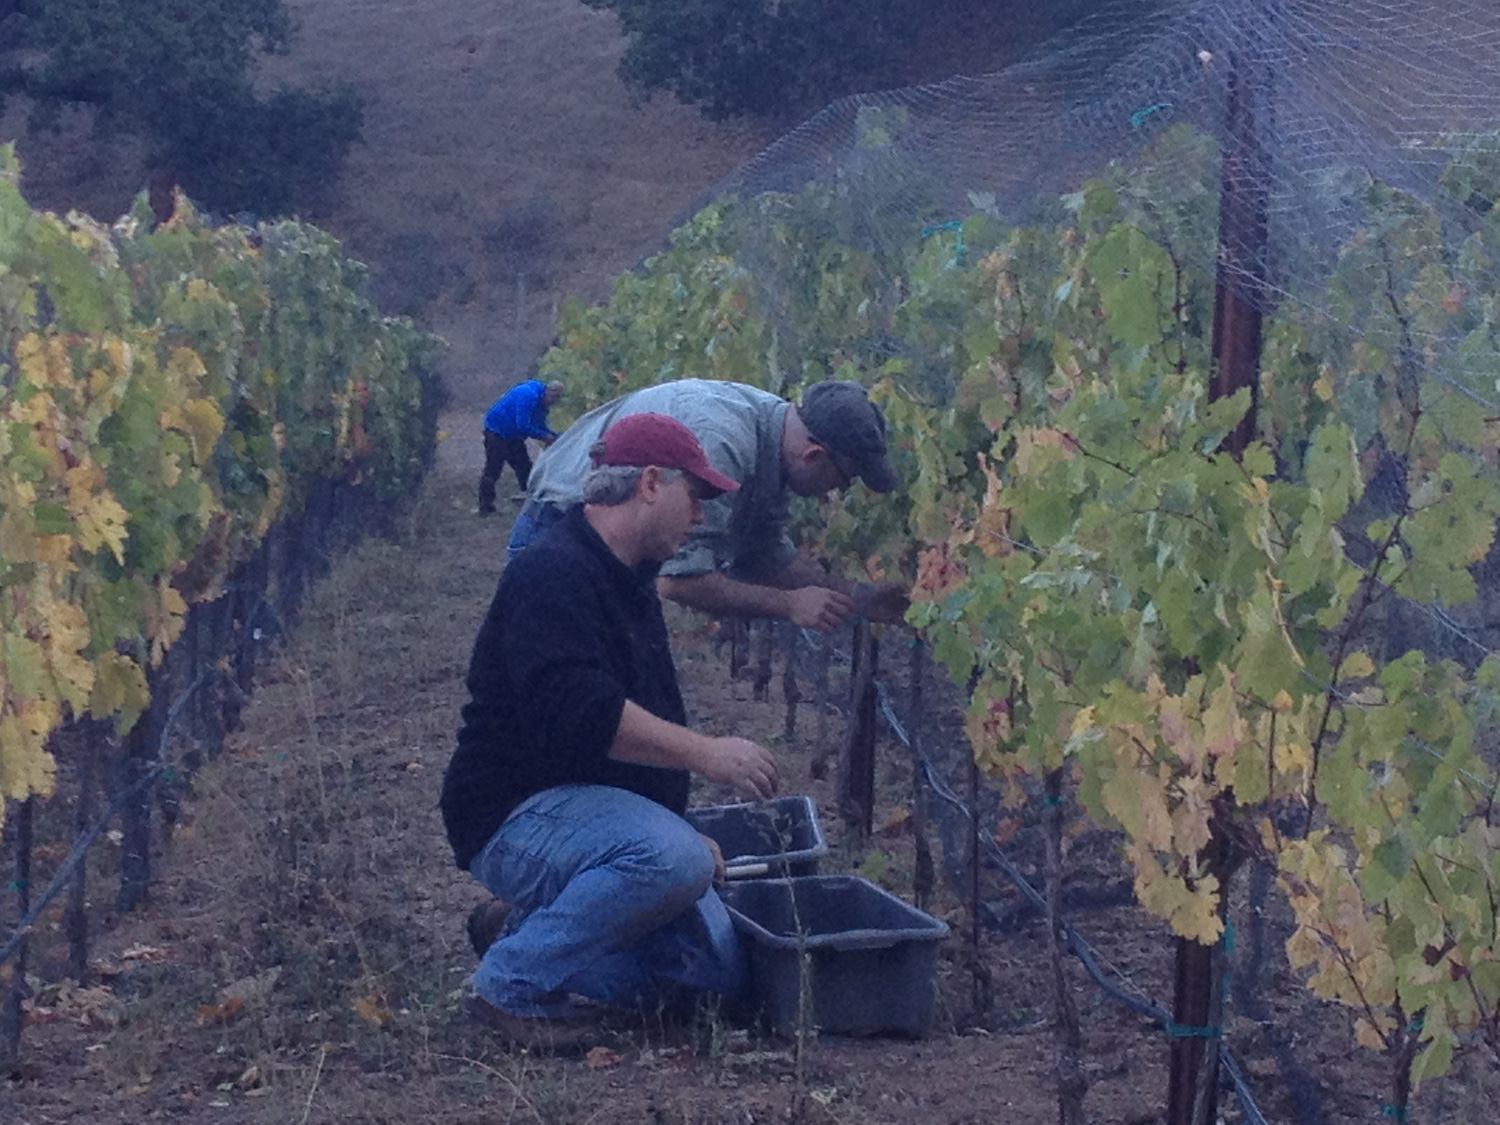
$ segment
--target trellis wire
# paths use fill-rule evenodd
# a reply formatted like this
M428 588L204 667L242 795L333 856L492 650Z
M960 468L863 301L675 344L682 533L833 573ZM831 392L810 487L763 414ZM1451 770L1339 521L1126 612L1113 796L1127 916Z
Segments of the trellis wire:
M919 741L915 741L895 709L888 683L878 678L874 683L879 713L890 731L912 755L928 790L952 810L958 820L973 825L973 841L1045 918L1047 905L1045 896L1036 888L992 838L978 828L978 818L943 779ZM1103 993L1169 1035L1194 1033L1203 1029L1178 1029L1167 1009L1134 993L1128 977L1107 962L1109 973L1101 966L1101 957L1071 923L1064 919L1058 924L1066 947L1078 960L1091 980ZM1218 1053L1220 1064L1240 1103L1245 1120L1252 1125L1268 1125L1234 1056L1220 1038ZM832 642L805 628L800 634L808 647L819 654L820 661L833 654ZM1119 984L1109 978L1111 973L1125 984Z
M268 632L283 633L285 620L294 620L311 578L327 572L334 550L350 545L365 532L358 505L341 505L339 489L329 488L325 503L312 498L324 521L310 520L308 511L272 527L265 541L212 601L194 603L179 646L174 644L153 683L153 709L165 706L168 666L187 660L191 683L173 699L154 731L148 710L134 730L151 732L137 746L123 748L122 764L146 767L120 787L97 817L89 818L96 777L96 754L79 755L77 808L74 815L74 843L42 893L33 899L30 892L31 841L18 831L15 849L17 867L27 875L16 880L18 918L15 930L0 945L0 965L23 962L36 921L62 892L71 887L71 900L64 927L69 944L69 968L81 979L87 974L89 931L84 895L85 859L117 815L132 829L128 808L161 783L174 781L202 761L198 744L185 748L181 760L161 761L186 711L213 754L225 731L237 727L239 709L251 688L257 651ZM137 855L122 855L120 905L127 909L138 900L150 875L150 797L134 811ZM18 1059L24 1021L18 1017L27 988L24 972L15 971L3 1002L11 1018L1 1020L0 1058ZM222 709L201 705L201 692L217 680L226 688ZM25 827L33 801L22 803L20 823ZM100 725L95 720L71 723L74 729ZM272 605L270 587L274 572L276 606ZM294 534L288 534L288 522L297 524Z

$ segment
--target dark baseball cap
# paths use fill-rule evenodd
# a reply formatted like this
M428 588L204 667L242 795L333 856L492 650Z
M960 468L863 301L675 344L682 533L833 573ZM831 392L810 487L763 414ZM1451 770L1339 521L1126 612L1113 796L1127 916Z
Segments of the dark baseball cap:
M870 401L864 387L855 381L828 380L814 384L804 392L798 412L812 439L826 449L837 467L850 479L859 477L872 492L885 493L897 488L899 480L889 460L885 444L885 419L880 409Z
M602 434L593 456L595 465L632 466L654 466L683 470L720 493L737 491L740 486L734 479L714 469L696 436L685 424L669 416L652 412L642 412L627 415L613 422Z

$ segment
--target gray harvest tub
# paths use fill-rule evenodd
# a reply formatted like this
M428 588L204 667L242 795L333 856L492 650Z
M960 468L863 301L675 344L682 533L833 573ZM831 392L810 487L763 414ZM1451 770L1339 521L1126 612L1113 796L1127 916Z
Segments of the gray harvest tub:
M689 808L684 815L696 831L711 838L719 845L731 877L801 875L816 874L821 859L828 851L812 797L805 795L791 795L764 801Z
M779 1035L795 1035L802 986L799 949L807 950L812 1026L825 1034L922 1036L930 1029L933 1016L939 943L947 936L949 926L858 875L817 875L784 879L760 879L726 885L721 891L747 956L752 1004L761 1020Z

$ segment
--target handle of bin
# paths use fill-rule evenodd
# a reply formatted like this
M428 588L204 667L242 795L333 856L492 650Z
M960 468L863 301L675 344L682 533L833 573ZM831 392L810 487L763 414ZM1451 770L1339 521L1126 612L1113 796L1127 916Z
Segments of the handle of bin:
M756 863L727 866L724 873L726 880L745 878L759 877L767 875L770 870L770 864L764 863Z

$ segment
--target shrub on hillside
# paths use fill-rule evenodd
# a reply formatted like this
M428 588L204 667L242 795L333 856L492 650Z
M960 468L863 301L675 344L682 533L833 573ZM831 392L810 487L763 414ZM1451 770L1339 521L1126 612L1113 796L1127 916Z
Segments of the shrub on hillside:
M358 100L349 89L285 90L264 98L253 89L253 66L257 54L286 50L294 29L282 0L14 0L0 27L0 45L12 50L17 61L0 77L4 92L25 94L33 99L32 128L54 127L63 107L82 104L95 109L97 127L132 133L143 139L153 175L178 183L202 204L220 212L250 211L266 217L289 214L331 181L349 147L359 139L362 118Z
M583 0L592 7L615 11L629 40L620 71L627 82L645 90L665 90L716 120L743 114L776 116L803 111L821 101L878 80L910 37L927 6L918 0Z

